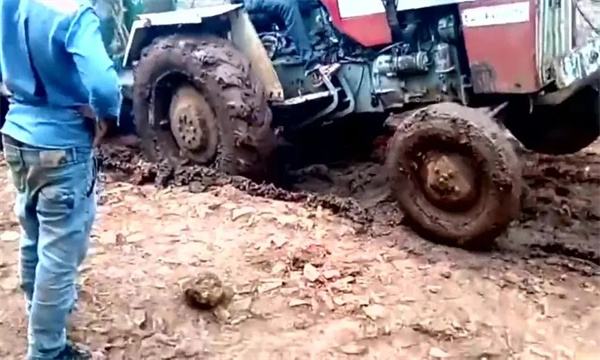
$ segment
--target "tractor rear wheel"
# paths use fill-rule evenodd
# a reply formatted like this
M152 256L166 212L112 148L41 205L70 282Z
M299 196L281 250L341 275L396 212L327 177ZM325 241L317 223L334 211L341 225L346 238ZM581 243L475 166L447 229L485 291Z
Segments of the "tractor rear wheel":
M494 239L503 232L520 209L521 181L521 166L514 149L499 126L483 112L452 103L443 103L426 107L414 113L400 124L388 146L387 167L390 177L390 185L399 206L413 227L425 236L440 241L463 247L485 248L492 244Z
M134 114L145 154L152 161L168 160L173 166L194 164L214 167L228 174L246 176L260 181L269 175L268 167L270 156L276 145L276 137L271 128L272 114L267 103L263 85L251 71L249 61L226 40L214 37L180 36L176 35L158 39L145 50L135 70L134 101Z

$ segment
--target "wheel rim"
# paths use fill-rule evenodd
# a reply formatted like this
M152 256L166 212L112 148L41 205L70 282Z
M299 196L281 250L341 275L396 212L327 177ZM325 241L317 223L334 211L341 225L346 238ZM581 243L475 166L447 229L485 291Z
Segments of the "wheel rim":
M472 160L465 156L455 153L449 153L429 152L424 157L419 167L418 172L421 182L424 194L428 201L438 208L448 211L464 211L473 207L476 203L479 197L480 182L478 181L477 172Z
M217 119L210 105L207 101L196 89L191 86L182 86L175 93L172 98L169 114L171 132L176 143L179 149L179 155L200 164L204 164L211 161L216 155L218 144L218 136Z

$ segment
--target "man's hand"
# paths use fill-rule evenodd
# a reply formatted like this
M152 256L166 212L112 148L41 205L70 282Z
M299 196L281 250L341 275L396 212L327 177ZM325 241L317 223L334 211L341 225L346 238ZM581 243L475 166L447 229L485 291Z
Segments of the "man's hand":
M93 121L95 125L94 129L94 133L93 146L98 147L102 143L104 139L107 135L111 126L113 126L117 119L98 119L96 115L89 105L81 106L77 111L86 118Z
M94 147L98 147L103 141L107 134L109 129L109 122L106 121L102 119L98 119L96 126L94 135L93 144Z

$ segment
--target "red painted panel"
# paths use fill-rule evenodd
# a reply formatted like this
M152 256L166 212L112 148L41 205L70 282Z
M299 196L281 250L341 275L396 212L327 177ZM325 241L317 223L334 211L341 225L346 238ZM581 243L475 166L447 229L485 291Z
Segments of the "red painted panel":
M327 8L332 19L333 24L337 29L363 46L369 46L386 45L392 43L391 31L385 13L348 18L341 18L337 0L321 0L322 4Z
M528 0L530 4L530 22L463 28L466 49L472 73L474 89L475 93L525 93L537 91L540 86L536 62L536 36L537 10L535 0ZM464 3L460 5L460 10L477 7L515 3L524 0L479 0L471 3Z

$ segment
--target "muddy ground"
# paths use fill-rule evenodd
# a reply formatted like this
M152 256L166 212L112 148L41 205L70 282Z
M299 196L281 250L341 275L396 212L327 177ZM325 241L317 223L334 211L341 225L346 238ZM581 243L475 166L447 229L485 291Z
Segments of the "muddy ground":
M524 154L527 191L523 213L491 252L474 253L427 242L407 229L379 177L381 167L372 162L313 168L296 174L292 192L249 183L241 178L225 179L209 171L176 174L143 163L135 152L118 149L105 158L108 179L90 253L81 270L81 300L70 329L70 337L90 345L97 355L112 359L585 359L600 357L600 282L598 278L600 267L600 144L566 158ZM25 350L26 321L17 276L18 225L12 212L13 196L2 164L0 218L0 359L21 359ZM216 273L235 294L229 306L212 312L192 309L181 296L190 279L207 270ZM157 189L153 183L184 186Z

